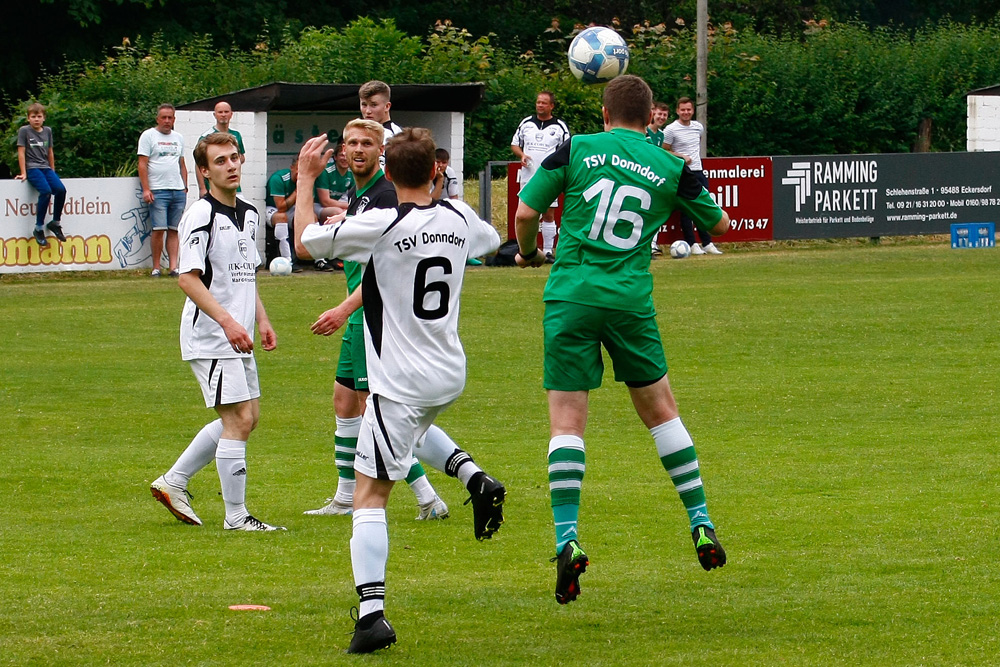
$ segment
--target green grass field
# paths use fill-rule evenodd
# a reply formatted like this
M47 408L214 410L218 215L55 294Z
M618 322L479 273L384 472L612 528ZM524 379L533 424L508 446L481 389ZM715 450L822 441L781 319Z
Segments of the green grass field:
M987 665L1000 653L998 579L997 322L1000 312L995 251L953 251L940 243L732 250L722 257L653 262L659 318L680 410L697 446L713 519L730 558L727 567L706 574L697 564L683 509L623 388L610 381L593 393L580 538L592 560L578 601L564 608L556 604L546 469L547 421L541 381L541 291L548 270L478 269L468 273L461 324L470 366L466 394L438 423L508 486L507 523L493 541L475 542L467 495L458 482L433 471L430 478L453 511L447 522L418 523L412 492L399 486L391 499L387 613L400 636L397 646L369 657L346 656L355 595L349 556L350 519L301 515L331 494L335 483L330 395L340 338L312 337L307 325L344 295L343 275L305 273L286 278L260 277L260 291L279 336L277 351L257 354L263 386L262 420L249 445L248 506L260 519L289 526L287 534L226 534L214 465L192 480L194 504L206 527L183 526L149 496L149 483L167 469L200 426L212 418L177 347L181 292L172 281L120 274L0 277L0 661L11 664L218 665L412 664L417 665ZM237 603L267 604L270 613L229 611Z

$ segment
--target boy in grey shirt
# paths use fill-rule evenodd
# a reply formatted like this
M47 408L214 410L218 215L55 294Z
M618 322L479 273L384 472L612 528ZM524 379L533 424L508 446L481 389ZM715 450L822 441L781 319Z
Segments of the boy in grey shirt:
M27 114L29 124L20 128L18 134L17 145L20 173L14 179L27 181L39 192L33 236L40 247L45 247L49 244L46 238L44 221L52 196L55 196L52 221L46 226L60 242L65 242L66 238L61 227L61 217L66 197L66 189L54 168L54 153L52 145L52 129L44 125L45 117L45 107L37 102L28 107Z

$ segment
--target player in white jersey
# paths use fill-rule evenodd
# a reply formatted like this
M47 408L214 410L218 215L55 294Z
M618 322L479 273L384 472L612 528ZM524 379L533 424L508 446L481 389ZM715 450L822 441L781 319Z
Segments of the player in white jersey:
M358 444L351 553L356 587L360 597L359 616L348 653L367 653L395 643L395 632L384 617L385 573L389 549L385 507L394 483L405 478L414 448L436 417L460 395L465 384L466 358L458 334L459 300L467 257L496 251L500 235L462 202L433 202L428 189L434 173L434 143L428 130L409 127L387 144L387 176L395 185L400 203L398 209L373 209L331 225L309 225L296 239L296 252L309 256L331 252L341 257L366 264L362 288L364 304L364 335L368 362L370 395ZM300 173L318 172L328 158L323 138L308 141L300 154ZM502 498L481 497L473 490L473 504L481 501L502 503ZM481 471L475 474L484 482L490 478Z
M256 322L265 351L276 348L276 336L257 292L254 273L260 262L255 240L260 215L254 207L236 196L241 174L241 159L236 139L228 133L215 133L200 140L193 153L200 176L209 180L209 193L190 207L179 224L179 285L187 296L182 313L180 336L182 359L189 361L201 387L206 406L214 408L220 417L202 429L167 473L151 483L151 494L184 524L203 525L188 501L187 485L190 478L215 458L226 512L225 530L270 531L285 529L267 524L253 517L245 507L246 465L246 443L259 418L259 384L253 352L253 330Z
M564 121L551 115L555 104L553 92L543 91L536 96L536 114L522 119L511 141L511 150L522 163L518 178L521 188L525 187L544 159L570 138L570 132ZM557 201L542 214L541 229L543 241L542 249L547 263L554 261L554 248L557 229L555 222L554 211Z
M402 128L390 119L391 99L391 89L385 82L373 80L362 85L359 90L360 106L363 119L376 121L384 127L383 140L385 146L391 138L402 131ZM385 169L385 158L383 154L380 158L380 168Z

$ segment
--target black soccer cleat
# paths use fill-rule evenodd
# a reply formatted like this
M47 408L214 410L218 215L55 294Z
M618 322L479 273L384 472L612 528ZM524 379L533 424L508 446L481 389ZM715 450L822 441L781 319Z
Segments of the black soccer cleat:
M692 532L692 536L696 549L699 561L702 567L707 571L715 568L724 566L726 563L726 554L721 544L718 540L713 529L703 525L699 525Z
M356 620L353 636L347 652L352 654L363 653L370 653L388 647L397 641L396 635L391 625L385 617L381 610L366 615L362 618Z
M472 503L474 515L474 527L475 537L479 540L490 539L494 533L498 531L504 522L503 511L503 504L505 500L506 490L502 483L483 472L479 472L470 481L469 489L471 496L464 504Z
M557 561L557 577L555 595L557 602L564 605L577 599L581 591L579 580L580 575L584 573L589 563L589 559L576 540L569 540L558 555L550 560Z
M47 229L53 233L60 242L66 242L67 238L64 234L60 224L58 221L54 220L47 224Z
M37 243L39 247L48 247L48 242L45 236L44 229L36 227L33 231L33 236Z

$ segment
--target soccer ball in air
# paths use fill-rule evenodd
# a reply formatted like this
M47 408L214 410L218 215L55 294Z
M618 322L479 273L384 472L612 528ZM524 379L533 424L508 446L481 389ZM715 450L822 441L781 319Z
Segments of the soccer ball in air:
M570 70L576 78L585 83L604 83L625 72L629 63L629 49L624 39L615 31L606 27L591 27L580 32L573 40L568 51L568 58Z
M690 245L685 240L677 240L672 243L669 250L670 256L675 259L680 259L687 258L691 253Z
M270 274L276 276L286 276L292 274L292 265L290 259L283 257L275 257L270 263L269 268Z

